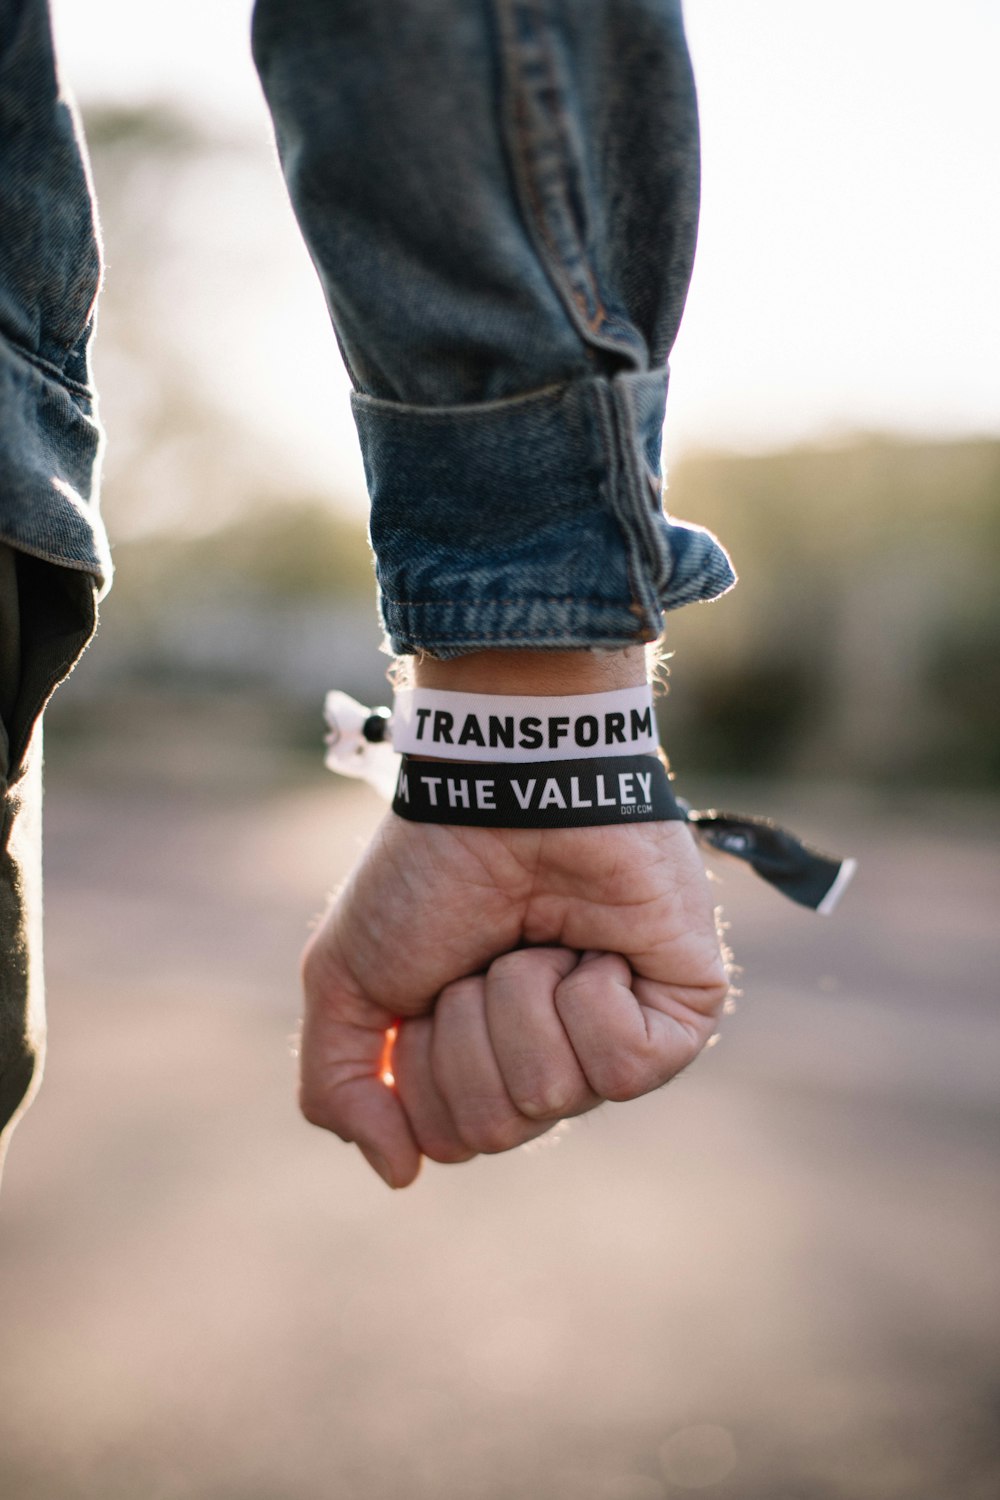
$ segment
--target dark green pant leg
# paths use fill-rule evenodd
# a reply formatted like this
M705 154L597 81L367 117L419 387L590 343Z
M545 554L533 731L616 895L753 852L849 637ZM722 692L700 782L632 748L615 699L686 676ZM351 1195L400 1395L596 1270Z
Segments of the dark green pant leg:
M45 1034L42 953L41 820L42 709L55 686L68 674L93 632L96 620L95 587L91 576L56 567L0 544L0 795L3 799L0 832L0 1170L11 1132L33 1096L41 1077Z
M45 1023L41 936L41 729L40 722L29 753L27 768L13 787L4 786L2 837L0 849L0 931L3 939L0 951L0 1171L12 1128L28 1105L40 1081L44 1055Z

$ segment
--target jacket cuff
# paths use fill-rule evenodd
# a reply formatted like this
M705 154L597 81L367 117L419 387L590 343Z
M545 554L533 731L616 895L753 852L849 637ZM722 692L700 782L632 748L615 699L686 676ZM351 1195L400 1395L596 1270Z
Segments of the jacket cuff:
M719 596L736 582L727 554L709 531L665 517L661 505L660 453L667 375L661 370L588 379L493 403L425 409L355 394L352 400L372 503L371 528L383 622L395 653L426 651L441 658L487 647L621 647L657 638L663 610Z
M0 336L0 414L5 438L0 452L0 540L23 552L59 566L92 575L103 592L110 584L112 569L107 538L98 513L97 493L103 435L94 413L92 392L86 387L61 376L44 361Z

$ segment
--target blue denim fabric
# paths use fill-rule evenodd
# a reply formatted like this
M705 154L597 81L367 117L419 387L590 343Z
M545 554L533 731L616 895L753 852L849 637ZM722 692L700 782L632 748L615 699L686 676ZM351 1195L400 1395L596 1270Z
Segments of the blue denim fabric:
M669 353L686 294L696 234L698 175L696 104L678 2L662 0L257 0L254 50L273 116L292 198L321 277L356 390L354 405L372 498L372 533L385 622L395 648L449 654L483 645L622 645L658 634L661 610L719 594L733 581L727 558L708 533L661 515L659 446ZM0 0L0 542L107 583L111 561L96 507L100 445L87 359L100 266L87 172L71 110L59 93L45 0Z
M0 0L0 443L0 541L43 560L92 575L100 586L111 578L107 541L96 510L101 441L88 365L88 349L100 276L100 258L87 170L73 112L59 91L46 0Z
M384 621L394 650L450 655L483 646L622 646L657 636L663 609L717 596L734 582L729 560L713 536L662 515L659 449L667 382L666 365L686 296L696 237L699 173L697 110L679 0L257 0L252 42L292 200L316 266L355 388L353 402L372 502L371 527Z

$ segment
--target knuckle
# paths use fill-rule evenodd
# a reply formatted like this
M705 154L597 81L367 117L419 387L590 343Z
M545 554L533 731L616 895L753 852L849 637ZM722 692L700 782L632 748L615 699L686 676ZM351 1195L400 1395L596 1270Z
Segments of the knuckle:
M524 954L527 950L516 950L499 955L490 964L490 976L505 978L509 976L519 974L524 966Z
M661 1070L656 1067L653 1059L645 1054L621 1053L601 1061L595 1084L597 1091L606 1099L613 1102L625 1102L639 1097L659 1086L664 1080Z
M502 1111L493 1106L465 1109L456 1123L463 1144L474 1153L499 1154L521 1144L524 1138L522 1122L508 1111Z
M520 1114L531 1120L558 1120L574 1112L580 1102L577 1089L563 1080L536 1080L511 1091L512 1102Z
M493 961L490 967L490 977L504 982L516 982L537 963L537 950L526 948L512 951L501 955Z

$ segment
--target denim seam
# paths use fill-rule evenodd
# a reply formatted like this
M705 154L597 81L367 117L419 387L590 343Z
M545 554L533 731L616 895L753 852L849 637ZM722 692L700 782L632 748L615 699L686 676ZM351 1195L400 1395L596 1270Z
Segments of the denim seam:
M479 416L493 412L504 413L510 408L556 399L571 386L581 382L571 381L551 384L533 391L484 402L471 402L432 407L405 403L371 395L366 392L357 390L351 393L351 400L386 412L394 417L403 415L408 419L418 418L429 421L449 420L454 417L466 414Z
M595 400L608 467L607 496L622 533L633 612L641 612L651 622L659 616L657 599L644 584L643 562L634 530L628 523L631 518L627 507L621 503L622 463L621 443L619 439L618 424L615 419L614 398L610 387L602 384L595 387Z
M605 317L604 303L580 236L574 235L575 269L563 252L545 210L545 204L537 182L537 170L543 155L542 150L531 151L529 145L530 128L520 107L516 111L523 162L535 166L536 176L526 173L525 182L540 230L575 306L585 321L590 334L597 335ZM563 204L564 231L568 227L565 203L571 189L569 174L570 140L563 100L564 91L558 78L556 58L546 31L541 5L537 4L538 52L545 69L548 94L554 102L548 122L555 141L555 150L549 153L559 177ZM522 0L518 8L524 11L526 3Z
M69 394L84 398L89 404L93 403L94 395L91 389L67 376L54 364L29 350L17 340L3 334L4 341L13 352L17 354L41 373L56 380Z
M384 602L402 608L414 607L433 608L440 606L466 606L474 608L485 606L534 604L538 603L555 604L592 604L610 607L621 607L621 602L605 597L574 594L558 596L530 595L507 598L476 597L472 596L460 599L434 599L428 600L397 598L381 590L381 596Z
M97 586L106 592L107 575L98 569L94 562L76 559L30 544L18 537L9 534L0 528L0 543L46 563L75 572L84 573L91 577Z
M648 566L653 572L653 594L656 599L661 589L665 588L670 572L669 560L666 556L662 537L656 526L654 513L644 493L644 482L649 471L644 467L640 470L637 448L637 422L633 394L626 382L618 382L614 396L625 407L627 415L625 450L624 456L626 468L631 484L626 485L625 493L630 501L629 515L645 538Z
M510 61L505 73L508 84L509 107L505 112L509 124L508 139L514 179L526 223L542 263L569 318L581 336L588 359L596 363L597 350L605 350L627 360L633 368L640 368L635 349L608 332L617 322L609 317L585 243L575 234L578 273L566 260L554 231L537 177L541 151L530 146L531 131L523 81L527 63L517 39L518 26L515 13L534 11L537 52L545 68L549 91L558 104L546 115L546 121L557 142L557 150L547 152L551 173L559 173L562 219L572 222L566 206L569 183L570 142L561 106L564 96L541 0L497 0L502 53ZM587 305L588 294L596 312L592 315ZM534 105L539 108L536 90Z
M481 629L477 627L473 632L457 633L440 630L435 630L435 641L433 646L417 648L432 654L438 645L468 644L475 647L483 643L496 641L510 644L513 638L520 639L520 632L511 629L497 630ZM568 639L569 632L565 626L544 629L531 629L530 636L532 641L555 638ZM618 634L603 634L599 632L600 640L606 639L615 648L620 648L623 644ZM600 641L575 642L566 649L585 649ZM390 634L397 639L404 638L399 631L390 626Z

